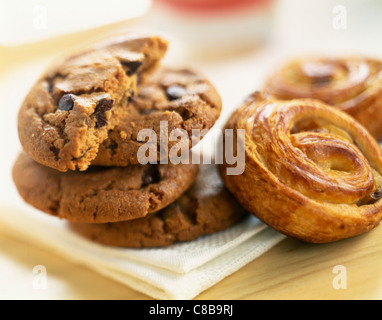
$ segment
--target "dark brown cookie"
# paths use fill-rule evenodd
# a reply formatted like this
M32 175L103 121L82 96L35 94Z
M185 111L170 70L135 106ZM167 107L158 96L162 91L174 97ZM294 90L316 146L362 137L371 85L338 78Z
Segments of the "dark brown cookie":
M161 139L160 135L161 129L160 123L165 121L168 135L180 128L187 138L185 148L190 148L193 143L192 139L193 130L199 131L204 134L213 126L220 115L222 103L219 95L211 83L197 72L187 69L178 69L162 68L146 79L146 83L138 87L138 95L125 100L126 105L116 126L108 135L108 139L100 146L97 157L93 162L94 165L111 166L123 166L141 163L137 156L139 148L146 142L138 141L138 133L143 129L152 129L156 136L156 152L152 153L153 157L145 156L149 162L158 161L168 158L168 152L160 152ZM181 140L171 141L167 138L168 144L168 151ZM196 142L204 136L195 135Z
M129 35L95 46L84 52L71 56L50 68L36 83L27 96L19 112L18 123L19 138L24 149L34 160L44 165L61 171L74 170L86 170L97 154L99 146L107 138L109 130L113 129L121 111L124 107L122 102L135 94L137 83L156 66L167 50L167 42L159 37L141 37Z
M185 164L173 165L140 165L121 168L103 168L95 167L90 169L86 172L72 171L64 173L41 165L37 163L23 152L17 160L13 169L13 179L20 194L27 203L49 214L75 222L94 223L100 223L115 222L144 217L165 207L174 201L185 191L189 188L196 178L198 166Z
M214 165L201 165L197 180L191 188L172 204L160 211L144 218L118 223L94 224L70 223L70 227L76 232L87 238L99 243L111 246L128 247L134 248L167 246L176 242L191 241L201 236L227 229L240 219L244 214L244 210L222 184Z

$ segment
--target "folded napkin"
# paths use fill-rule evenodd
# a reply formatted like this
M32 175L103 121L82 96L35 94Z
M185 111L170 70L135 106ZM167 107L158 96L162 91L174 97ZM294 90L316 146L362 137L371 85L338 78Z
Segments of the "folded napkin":
M246 218L229 229L215 234L202 237L192 242L176 244L166 248L144 249L129 249L108 247L94 243L72 232L67 226L66 222L44 214L28 206L21 205L16 207L0 207L0 229L10 230L15 234L19 234L24 239L46 248L78 264L84 265L101 274L124 284L155 299L168 300L189 300L239 269L271 248L286 237L271 229L252 216Z

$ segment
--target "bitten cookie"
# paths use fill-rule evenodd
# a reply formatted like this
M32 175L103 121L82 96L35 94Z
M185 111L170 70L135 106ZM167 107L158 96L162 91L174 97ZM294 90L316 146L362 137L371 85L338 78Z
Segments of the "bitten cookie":
M20 194L27 203L47 213L73 222L96 223L116 222L139 218L158 211L167 206L174 201L191 186L197 176L198 166L189 164L169 165L141 165L124 167L106 168L94 167L85 172L73 171L63 173L41 165L32 160L28 155L22 153L15 163L13 170L13 179Z
M149 77L145 84L140 85L136 96L124 100L126 105L115 128L109 132L108 139L100 146L97 157L93 162L94 165L115 166L125 166L131 164L136 164L140 162L137 156L139 148L146 142L138 141L138 134L143 129L151 129L155 135L156 152L146 158L148 162L159 161L171 157L171 147L181 142L171 138L171 134L179 130L183 132L185 138L179 146L186 149L194 146L214 124L221 114L222 103L219 95L211 83L197 72L187 69L178 69L162 68ZM165 128L167 136L161 136L161 122L165 122ZM161 152L161 142L168 141L168 148ZM193 130L196 141L192 142ZM202 136L197 135L200 131Z
M227 229L244 216L244 210L223 185L217 173L215 165L201 165L197 179L190 189L171 205L160 211L144 218L124 222L101 224L86 224L70 223L70 227L79 234L91 240L105 245L134 248L167 246L177 242L193 240L201 236Z
M92 161L96 158L99 146L107 138L109 130L113 129L117 122L119 114L124 107L124 101L136 93L137 82L142 81L151 70L156 66L167 50L167 42L159 37L140 37L131 35L126 37L117 38L91 48L83 52L71 56L50 68L35 84L25 99L19 112L18 123L19 138L24 149L34 160L44 165L61 171L74 170L86 170Z

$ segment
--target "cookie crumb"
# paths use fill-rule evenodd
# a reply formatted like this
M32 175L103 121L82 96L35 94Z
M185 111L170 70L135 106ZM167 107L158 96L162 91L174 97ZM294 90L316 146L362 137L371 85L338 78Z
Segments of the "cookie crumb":
M120 134L120 135L122 139L126 139L127 137L127 133L125 131L121 131Z
M105 114L105 118L108 120L110 120L112 115L112 112L110 111L106 111Z

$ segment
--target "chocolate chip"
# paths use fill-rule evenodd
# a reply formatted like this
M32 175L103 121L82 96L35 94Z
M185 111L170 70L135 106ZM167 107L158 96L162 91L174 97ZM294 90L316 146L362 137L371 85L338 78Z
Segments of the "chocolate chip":
M50 81L49 83L48 81L48 91L51 95L53 93L54 85L54 81Z
M127 99L128 103L130 103L134 101L135 99L135 93L131 88L128 92L129 95Z
M314 83L312 84L315 86L325 86L329 84L332 80L332 78L330 77L321 77L323 78L319 78L315 79Z
M151 184L158 183L161 179L160 173L157 166L155 165L151 165L143 172L142 179L142 188Z
M151 108L146 108L142 109L139 109L140 116L141 115L148 115L153 113L154 111L155 113L155 110Z
M73 95L71 94L67 94L63 96L62 96L60 100L59 101L58 105L58 109L64 111L69 111L73 109L75 99Z
M169 101L171 101L179 99L184 96L187 92L185 88L181 86L177 85L172 85L166 89L166 95Z
M97 118L96 127L99 128L106 126L108 122L105 116L105 114L97 114L96 117Z
M87 175L93 173L97 173L109 170L110 169L109 167L99 166L93 166L89 167L86 171L86 173Z
M102 99L104 100L100 100L97 105L95 110L96 122L96 126L97 128L106 126L108 122L108 120L106 117L105 112L111 110L114 101L110 99Z
M126 68L126 75L131 76L137 72L138 68L142 65L142 61L121 61L122 65Z
M55 155L55 159L58 160L59 158L59 152L61 151L54 146L51 146L50 149L51 152Z
M137 101L136 100L134 95L132 95L127 98L127 102L130 103Z
M56 74L51 77L47 79L48 85L48 90L51 95L53 92L56 79L61 79L64 77L60 74Z
M111 140L110 144L105 147L110 150L112 156L114 156L116 153L117 147L118 149L118 145L115 141Z

